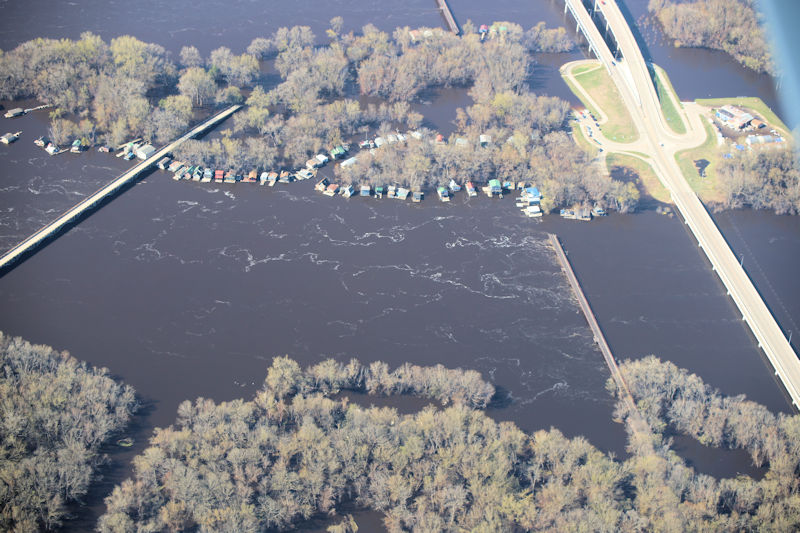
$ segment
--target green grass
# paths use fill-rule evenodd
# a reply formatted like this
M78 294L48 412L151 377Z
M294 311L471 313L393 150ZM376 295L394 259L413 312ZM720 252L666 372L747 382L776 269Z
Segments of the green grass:
M584 65L578 66L572 69L572 73L573 75L577 75L582 73L602 67L602 65L594 65L590 64L588 65Z
M610 140L621 143L629 143L638 139L638 133L618 91L604 67L586 72L574 77L577 81L603 111L608 120L602 126L603 135Z
M719 202L723 199L717 185L716 167L719 161L719 153L716 136L711 125L705 117L701 117L707 136L706 141L698 147L676 153L675 157L682 172L691 187L700 197L704 202ZM710 162L705 171L707 177L701 178L693 162L699 159L705 159Z
M764 119L774 128L780 130L788 136L791 132L787 127L775 113L758 97L737 97L733 98L717 98L695 99L696 103L704 106L713 107L719 107L725 105L733 105L753 111Z
M655 199L663 203L671 203L671 198L669 193L659 180L650 164L636 157L629 155L617 153L612 153L607 156L606 161L609 171L615 166L626 167L631 169L638 175L642 185L648 194Z
M574 84L569 78L563 77L563 79L572 92L580 99L586 109L595 116L598 116L599 114L596 108L589 102L584 98L582 92Z
M647 154L641 152L635 151L627 151L624 153L628 154L644 159L649 159L651 156Z
M686 133L686 126L679 112L676 108L670 95L674 95L676 101L680 102L665 71L659 67L654 65L656 74L654 77L656 89L663 114L669 126L675 133L682 134Z

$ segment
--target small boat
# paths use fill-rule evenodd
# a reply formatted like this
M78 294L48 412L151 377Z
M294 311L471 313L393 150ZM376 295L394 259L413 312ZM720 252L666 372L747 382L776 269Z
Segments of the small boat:
M98 152L105 153L109 153L113 150L112 149L110 146L106 145L102 145L98 147Z
M560 216L566 219L575 219L576 217L574 210L570 209L561 209L560 212Z
M452 192L458 192L461 190L461 186L453 179L451 179L449 183L449 187Z
M599 205L595 205L592 210L592 214L597 217L604 216L607 214L605 210L601 207Z
M45 151L50 155L55 155L61 152L60 148L56 145L52 143L50 143L45 147Z
M15 108L6 112L4 115L5 118L12 118L24 115L26 111L21 108Z
M477 193L476 189L474 185L471 181L467 181L465 185L466 185L467 192L469 197L476 197Z
M134 152L127 152L123 157L124 160L130 160L134 158L135 156ZM75 150L70 150L73 151Z
M132 447L134 443L133 439L129 437L127 437L117 440L117 444L122 447Z
M49 140L45 136L41 136L34 140L35 145L43 148L44 147L48 144L49 144Z
M449 192L448 191L445 187L441 186L437 188L437 193L439 197L442 202L450 202Z
M11 133L7 133L1 136L0 137L0 142L4 143L5 144L10 144L14 142L18 139L22 132L20 131L21 132Z

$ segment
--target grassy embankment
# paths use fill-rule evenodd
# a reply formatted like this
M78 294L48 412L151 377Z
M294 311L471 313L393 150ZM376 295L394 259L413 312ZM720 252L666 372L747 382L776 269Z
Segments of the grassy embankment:
M610 140L621 143L630 143L638 139L639 135L617 89L605 69L599 65L593 68L589 65L581 65L573 70L574 79L581 87L583 91L575 87L571 81L564 76L565 82L593 115L598 119L600 114L591 102L586 99L583 90L602 109L607 121L601 125L603 135Z
M680 112L676 107L670 95L674 96L675 100L680 106L680 101L665 71L654 64L655 73L654 80L662 112L669 127L677 134L685 134L687 130Z
M709 107L720 107L724 105L734 105L738 107L744 108L756 115L759 115L771 126L785 135L789 135L791 133L789 129L773 111L758 97L734 97L732 98L708 98L695 100L697 104Z
M722 197L717 185L716 168L719 162L720 153L718 148L716 135L711 125L705 117L701 117L707 136L706 141L700 146L690 149L681 151L675 154L676 160L684 176L692 188L704 202L720 202ZM706 177L702 178L695 167L693 161L703 159L709 161L709 165L705 168Z
M650 196L663 203L672 203L670 195L666 188L660 182L650 164L639 157L621 153L611 153L606 156L606 161L609 171L615 166L624 167L631 169L637 174L643 187ZM641 154L641 158L647 158L645 154Z

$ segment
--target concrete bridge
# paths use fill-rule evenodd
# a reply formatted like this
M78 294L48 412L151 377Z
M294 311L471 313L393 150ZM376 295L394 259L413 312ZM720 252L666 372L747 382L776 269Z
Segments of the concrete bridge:
M600 11L617 44L621 59L617 60L607 45L584 3L580 0L565 0L565 8L575 17L578 27L586 37L591 50L604 65L619 91L636 127L639 131L657 176L669 192L674 203L737 307L796 408L800 409L800 362L786 337L711 217L685 179L675 159L675 152L686 147L687 135L676 134L666 124L651 76L638 44L615 0L595 0L591 9Z
M144 161L138 164L68 210L55 220L42 228L6 252L0 259L0 275L11 269L16 262L34 252L44 243L51 238L57 236L67 226L96 207L105 200L111 198L120 192L123 188L137 179L140 174L151 167L159 160L185 141L196 136L230 116L239 109L241 105L234 105L208 119L188 132L178 139L160 149Z

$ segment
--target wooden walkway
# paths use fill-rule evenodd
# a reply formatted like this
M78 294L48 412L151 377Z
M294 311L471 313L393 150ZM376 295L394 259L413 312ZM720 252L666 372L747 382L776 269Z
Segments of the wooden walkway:
M17 261L28 254L32 253L47 240L57 235L67 226L97 206L106 199L111 198L118 193L126 186L135 181L140 174L151 167L159 160L187 140L196 136L227 118L239 109L241 105L234 105L208 119L188 132L178 139L163 147L147 159L138 164L68 210L52 222L48 224L6 252L0 259L0 275L9 271Z
M593 333L595 341L598 345L617 387L620 396L626 404L629 412L628 422L635 435L645 437L651 433L646 422L636 407L634 400L601 329L576 277L569 261L558 238L555 234L549 234L549 238L554 249L557 257L577 299L583 313ZM644 445L648 442L649 438L643 438Z
M437 4L451 31L456 35L460 35L460 28L456 22L451 10L448 5L446 0L436 0Z

